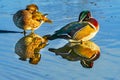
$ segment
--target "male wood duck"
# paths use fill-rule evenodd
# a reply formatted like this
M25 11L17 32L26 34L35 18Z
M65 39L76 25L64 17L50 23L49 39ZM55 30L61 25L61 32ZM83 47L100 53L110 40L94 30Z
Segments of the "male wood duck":
M27 6L25 10L20 10L15 13L13 17L13 22L14 20L15 25L21 29L25 30L23 31L28 30L32 30L32 32L41 26L41 23L42 25L45 21L46 22L50 23L53 22L46 17L47 15L48 14L43 14L40 12L38 12L38 8L37 5L33 4L31 4Z
M53 40L58 38L62 38L67 39L71 42L76 42L76 41L80 42L78 41L82 42L80 41L86 41L92 39L96 34L99 30L99 25L97 21L97 20L92 17L91 18L91 14L90 11L82 11L79 16L79 20L78 21L72 22L68 24L59 30L55 31L55 32L51 37L50 35L49 40Z

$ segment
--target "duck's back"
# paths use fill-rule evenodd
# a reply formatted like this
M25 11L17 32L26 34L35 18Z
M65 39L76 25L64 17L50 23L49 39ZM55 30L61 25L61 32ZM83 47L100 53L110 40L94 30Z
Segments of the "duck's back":
M14 24L18 27L23 29L22 25L23 26L24 25L23 18L24 17L23 12L25 10L20 10L16 12L13 17Z

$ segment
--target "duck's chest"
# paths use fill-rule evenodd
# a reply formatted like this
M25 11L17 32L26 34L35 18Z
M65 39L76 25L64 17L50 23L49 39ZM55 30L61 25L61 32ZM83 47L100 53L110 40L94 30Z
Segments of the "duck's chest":
M93 36L95 31L95 29L90 26L92 25L87 24L86 25L82 25L79 27L77 27L72 30L71 31L69 34L73 39L81 39L88 36L89 37Z

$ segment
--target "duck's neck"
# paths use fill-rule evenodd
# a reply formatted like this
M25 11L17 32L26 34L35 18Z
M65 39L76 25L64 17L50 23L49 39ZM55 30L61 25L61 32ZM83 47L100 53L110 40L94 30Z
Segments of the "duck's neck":
M98 30L99 29L99 25L96 19L92 18L91 17L88 21L88 22L94 29Z

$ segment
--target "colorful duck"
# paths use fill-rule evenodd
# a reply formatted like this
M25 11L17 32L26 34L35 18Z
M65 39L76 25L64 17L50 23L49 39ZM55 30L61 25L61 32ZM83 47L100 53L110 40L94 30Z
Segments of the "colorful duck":
M99 25L97 21L97 20L92 17L91 18L91 14L90 11L82 11L79 16L79 20L74 22L72 22L68 24L59 30L55 31L55 33L49 37L49 40L53 40L58 38L62 38L67 39L71 42L77 42L86 41L92 39L96 34L99 30Z
M16 26L19 27L19 28L24 30L24 32L27 30L32 30L32 32L41 26L41 23L42 25L45 21L46 22L50 23L53 22L46 17L47 15L48 14L43 14L40 12L38 12L38 8L37 5L33 4L31 4L27 6L25 10L20 10L15 13L13 17L13 20Z

